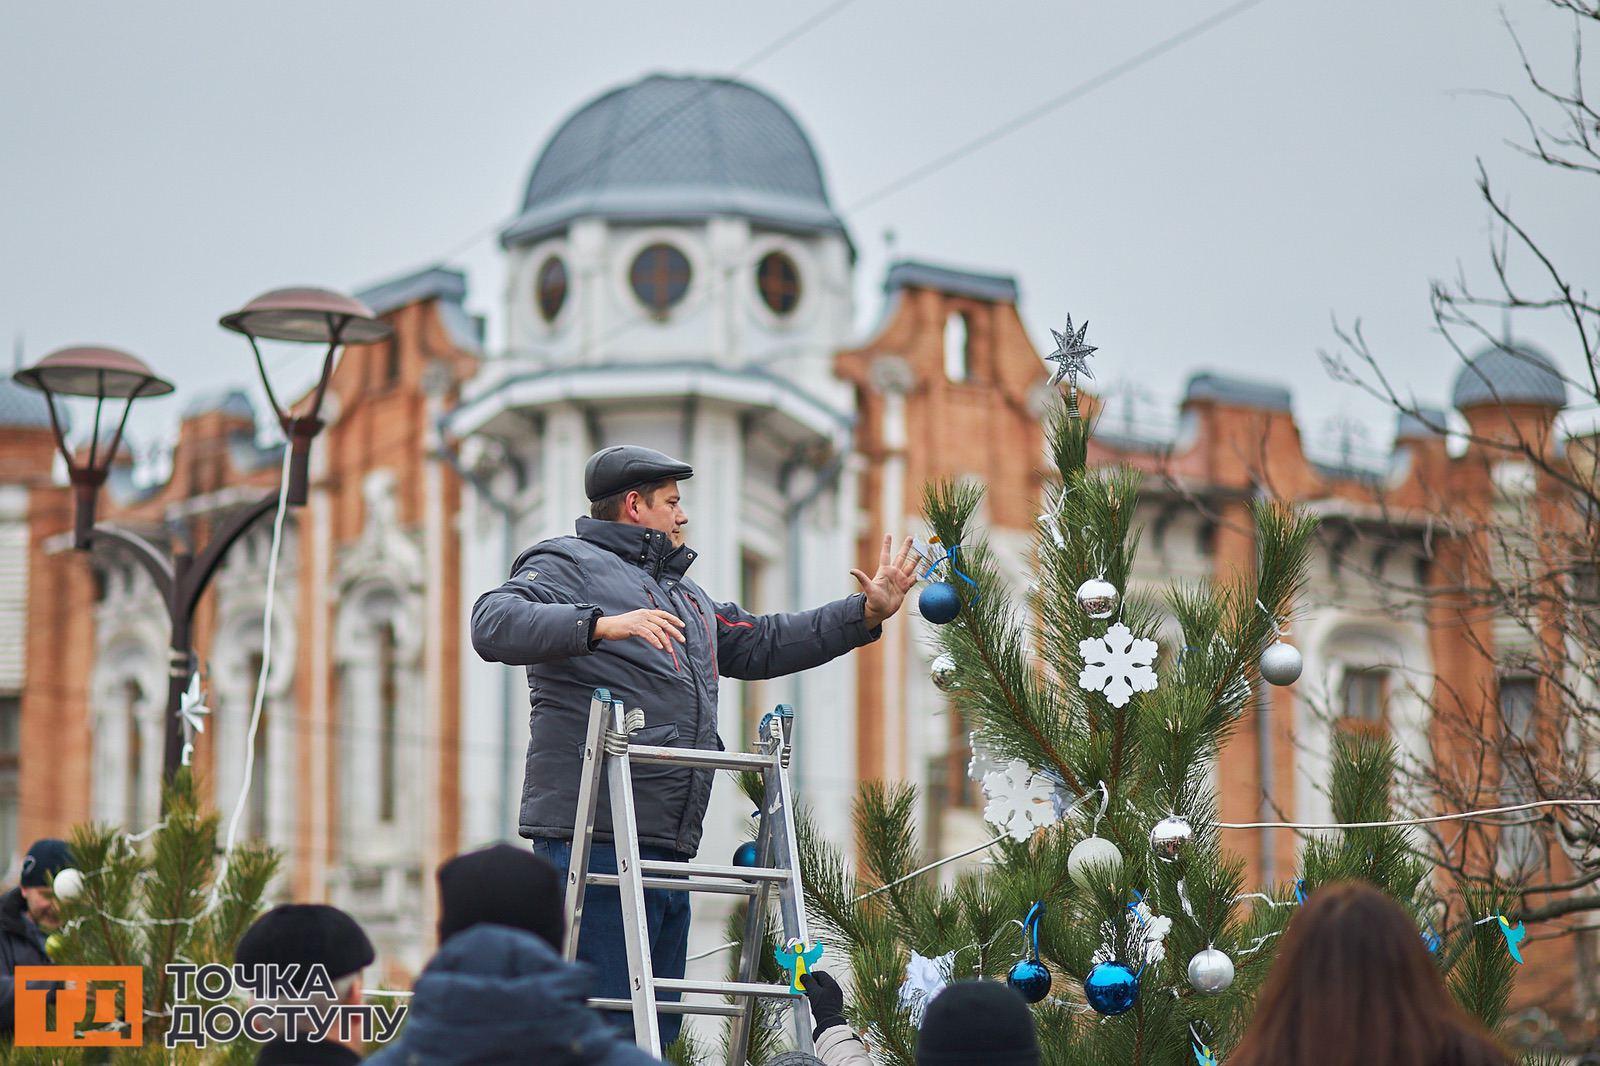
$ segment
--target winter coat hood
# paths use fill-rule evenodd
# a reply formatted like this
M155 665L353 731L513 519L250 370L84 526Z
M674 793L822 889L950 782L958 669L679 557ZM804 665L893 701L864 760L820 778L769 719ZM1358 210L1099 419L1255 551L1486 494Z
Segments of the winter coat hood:
M368 1061L390 1066L526 1062L550 1066L643 1066L657 1061L619 1037L586 1003L592 980L588 966L564 962L555 950L533 934L503 926L479 925L451 937L431 959L417 982L404 1026L395 1042Z

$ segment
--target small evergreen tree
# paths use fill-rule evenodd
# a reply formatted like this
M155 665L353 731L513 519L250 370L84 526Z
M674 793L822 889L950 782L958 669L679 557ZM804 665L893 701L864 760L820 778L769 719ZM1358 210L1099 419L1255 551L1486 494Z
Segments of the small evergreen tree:
M1053 982L1035 1009L1045 1063L1187 1066L1197 1061L1197 1034L1221 1062L1250 1019L1253 1001L1300 894L1329 881L1359 877L1384 889L1412 911L1457 999L1492 1030L1505 1010L1513 966L1496 925L1473 923L1504 908L1506 901L1438 885L1400 828L1367 828L1312 834L1297 878L1254 894L1244 883L1245 863L1225 847L1207 767L1258 697L1261 658L1304 583L1315 523L1300 513L1265 502L1253 506L1258 552L1254 570L1226 582L1173 585L1160 600L1131 592L1128 584L1139 535L1132 527L1139 478L1129 470L1088 468L1089 428L1073 404L1047 426L1058 478L1036 542L1035 572L1024 599L1005 585L974 518L982 490L943 482L925 490L925 517L943 545L960 545L950 582L960 599L960 615L938 630L940 649L950 657L942 684L974 733L974 749L1001 766L1020 759L1028 786L1044 783L1067 803L1059 820L990 847L985 862L942 884L938 872L909 876L927 861L916 828L916 792L903 784L866 783L856 803L857 869L809 824L801 828L809 916L828 942L831 968L851 970L850 1016L884 1066L912 1064L917 1032L901 990L913 952L935 961L947 978L1005 978L1026 951L1019 921L1039 903L1038 953ZM1154 639L1164 612L1181 628L1182 653L1156 667L1159 683L1115 706L1106 693L1080 688L1081 642L1100 640L1118 622L1136 638ZM1385 739L1339 735L1329 787L1336 821L1389 821L1395 752ZM1084 977L1108 959L1137 973L1137 999L1125 1012L1104 1018L1085 1004ZM1236 967L1231 985L1211 995L1191 987L1186 970L1194 955L1214 946ZM1122 860L1069 877L1068 855L1091 832L1114 843ZM1170 861L1152 854L1151 828L1171 814L1185 818L1193 835ZM1121 593L1110 618L1092 618L1076 598L1082 582L1103 577ZM1165 928L1160 950L1148 945Z
M279 865L279 856L267 846L249 841L235 846L214 899L212 889L219 871L218 813L200 808L191 774L185 768L165 790L163 819L145 839L135 838L110 825L90 824L74 828L69 843L84 884L80 895L59 901L63 927L50 940L52 962L63 965L137 965L143 967L144 1025L142 1050L117 1053L116 1061L163 1063L178 1061L253 1061L259 1047L245 1039L201 1052L189 1046L168 1052L163 1043L175 1002L166 967L175 963L232 965L234 946L263 908L263 896ZM60 1062L61 1049L14 1049L10 1062Z

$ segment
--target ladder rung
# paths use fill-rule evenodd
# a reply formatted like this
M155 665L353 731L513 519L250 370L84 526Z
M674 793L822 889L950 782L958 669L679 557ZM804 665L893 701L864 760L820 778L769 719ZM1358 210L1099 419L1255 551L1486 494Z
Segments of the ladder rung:
M669 1014L688 1014L736 1017L743 1013L744 1007L738 1004L712 1003L656 1002L657 1012ZM587 1001L590 1007L601 1010L622 1011L632 1011L632 1000L620 999L597 998Z
M631 761L643 763L670 764L709 769L770 771L773 767L773 757L769 755L641 745L629 745L628 752Z
M790 871L782 868L705 865L683 862L644 860L640 864L641 871L646 874L711 877L757 881L781 882L790 879Z
M776 998L797 998L788 985L780 985L761 983L719 982L656 978L654 983L657 990L732 996L750 996Z
M644 876L640 878L643 889L674 891L700 892L755 896L759 891L759 886L748 882L738 883L726 881ZM619 875L590 873L587 879L588 884L617 887L620 882Z

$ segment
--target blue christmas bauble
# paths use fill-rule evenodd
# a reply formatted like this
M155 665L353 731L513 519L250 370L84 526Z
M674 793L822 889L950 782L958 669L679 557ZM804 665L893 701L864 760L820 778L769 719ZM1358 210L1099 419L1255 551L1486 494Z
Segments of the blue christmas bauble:
M1023 959L1015 964L1008 973L1007 984L1029 1003L1038 1003L1048 995L1052 984L1050 971L1040 962L1030 959Z
M1137 1000L1139 988L1139 977L1127 966L1119 962L1105 961L1094 966L1084 981L1085 998L1091 1008L1102 1015L1113 1016L1129 1010Z
M759 853L756 841L747 841L739 846L736 850L733 857L733 865L739 867L753 868L759 865Z
M918 610L922 617L934 624L945 624L956 618L960 611L960 599L954 586L947 582L936 582L926 586L919 595Z

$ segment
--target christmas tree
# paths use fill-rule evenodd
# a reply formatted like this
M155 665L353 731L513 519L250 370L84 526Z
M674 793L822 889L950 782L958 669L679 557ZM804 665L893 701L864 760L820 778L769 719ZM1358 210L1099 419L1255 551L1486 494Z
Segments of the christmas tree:
M180 1062L254 1061L260 1046L243 1039L201 1050L188 1046L167 1050L163 1042L176 1002L167 967L173 963L232 966L234 945L263 908L263 897L280 861L276 852L255 842L239 843L225 857L218 845L219 815L200 806L189 770L183 768L165 790L162 821L138 837L110 825L92 824L76 827L68 840L83 883L70 899L58 891L62 927L47 943L53 962L59 965L136 966L143 967L143 1043L141 1049L118 1051L116 1061ZM8 1062L61 1062L62 1049L14 1049Z
M1008 981L1034 1003L1044 1062L1128 1066L1223 1061L1247 1024L1279 936L1305 893L1336 879L1366 879L1410 910L1458 1000L1493 1031L1505 1009L1514 964L1494 920L1507 901L1445 883L1415 855L1404 827L1349 828L1308 834L1297 877L1278 885L1245 885L1245 862L1228 850L1208 769L1238 723L1253 712L1265 675L1281 683L1299 671L1298 655L1279 640L1305 579L1316 523L1301 513L1264 501L1253 506L1257 551L1254 569L1227 582L1176 584L1160 598L1128 591L1139 536L1132 524L1140 480L1131 470L1088 467L1089 424L1078 413L1074 373L1070 401L1046 426L1054 464L1027 590L1008 588L975 520L983 490L966 484L938 483L925 489L924 508L936 554L920 611L939 626L935 679L973 730L974 776L983 779L998 839L960 874L928 869L916 825L917 797L910 785L869 782L855 803L857 865L808 825L801 832L808 911L829 948L824 967L848 976L850 1017L882 1065L911 1066L921 1008L942 982L981 977ZM1337 823L1392 821L1395 751L1385 738L1338 734L1328 789ZM1084 370L1082 337L1069 327L1060 347L1064 373ZM1164 659L1155 640L1164 616L1176 621L1182 640Z

